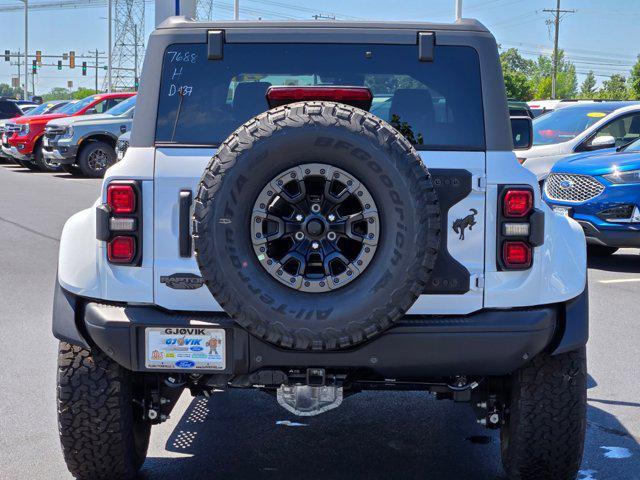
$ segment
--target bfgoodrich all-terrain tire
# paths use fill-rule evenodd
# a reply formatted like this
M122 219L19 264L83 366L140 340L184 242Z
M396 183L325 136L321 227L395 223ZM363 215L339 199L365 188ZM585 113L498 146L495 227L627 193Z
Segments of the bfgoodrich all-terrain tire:
M59 347L58 361L57 390L59 432L64 456L68 469L77 479L106 480L131 479L135 476L145 459L150 435L150 424L142 420L142 413L133 401L132 388L132 373L117 364L101 352L88 350L62 342Z
M582 458L586 424L586 382L587 374L585 348L554 356L542 353L512 376L510 398L506 420L501 432L503 466L511 480L575 480Z
M350 347L374 336L389 327L409 309L425 287L437 256L439 229L439 206L429 174L412 145L389 124L363 110L329 102L306 102L276 108L258 116L241 126L223 143L203 174L195 204L194 231L196 258L208 288L227 313L252 334L281 347L303 350L332 350ZM262 229L280 206L289 212L277 218L277 236L289 234L287 247L272 248L261 240L273 235ZM348 222L359 217L362 225L355 229ZM289 268L289 258L299 258Z

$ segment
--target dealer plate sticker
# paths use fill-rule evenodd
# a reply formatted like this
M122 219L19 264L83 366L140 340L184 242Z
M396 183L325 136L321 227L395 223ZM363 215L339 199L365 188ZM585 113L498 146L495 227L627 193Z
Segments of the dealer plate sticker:
M163 328L150 327L145 329L145 368L177 370L181 369L190 370L194 369L225 370L225 360L226 342L225 331L221 329L192 327L179 327Z

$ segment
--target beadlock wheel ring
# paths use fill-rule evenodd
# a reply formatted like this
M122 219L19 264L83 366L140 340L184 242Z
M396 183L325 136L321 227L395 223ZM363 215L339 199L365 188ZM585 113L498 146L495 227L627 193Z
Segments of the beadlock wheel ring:
M254 204L251 222L251 234L254 251L259 262L272 277L292 289L312 293L323 292L343 287L362 274L371 261L377 248L380 232L378 211L372 196L364 185L352 175L341 169L327 164L314 163L301 165L284 171L269 182L258 196Z

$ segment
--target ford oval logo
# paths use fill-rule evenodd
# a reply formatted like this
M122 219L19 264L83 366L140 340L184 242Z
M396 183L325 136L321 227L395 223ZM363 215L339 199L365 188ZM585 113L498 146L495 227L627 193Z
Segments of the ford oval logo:
M562 189L566 189L570 188L574 186L574 182L570 180L562 180L559 185Z
M175 363L176 366L180 368L193 368L195 365L195 363L191 361L185 360L180 360Z

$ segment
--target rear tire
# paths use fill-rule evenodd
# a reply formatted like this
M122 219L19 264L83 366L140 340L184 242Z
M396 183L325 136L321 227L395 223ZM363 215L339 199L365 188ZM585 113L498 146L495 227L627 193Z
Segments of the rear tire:
M609 256L615 253L619 249L616 247L612 247L600 245L588 245L587 249L588 251L588 255L597 256Z
M81 151L78 157L77 163L82 174L88 177L97 178L102 178L107 168L108 168L116 162L116 154L114 148L110 145L104 142L96 141L90 141Z
M150 434L150 424L142 419L142 413L139 407L133 403L132 386L133 374L116 363L100 351L92 351L60 341L58 360L57 391L59 434L67 467L74 477L81 480L130 479L135 476L145 460Z
M504 424L501 431L501 448L503 464L510 480L574 480L577 476L583 453L586 424L586 385L587 373L585 347L577 350L553 356L542 352L528 364L512 375L510 398Z

